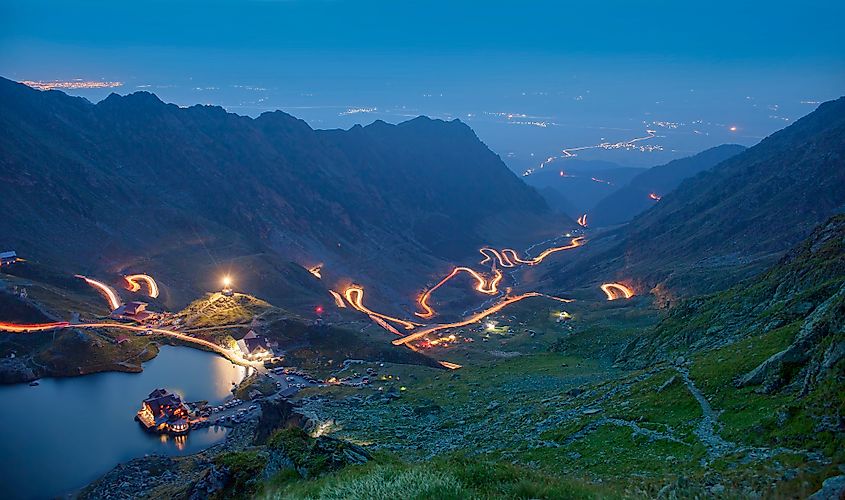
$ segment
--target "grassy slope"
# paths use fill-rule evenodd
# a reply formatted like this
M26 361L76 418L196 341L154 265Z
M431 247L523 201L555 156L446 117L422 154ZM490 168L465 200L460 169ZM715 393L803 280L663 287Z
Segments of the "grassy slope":
M460 346L468 364L459 373L404 375L400 382L380 381L383 387L404 386L401 398L390 403L372 404L359 392L337 391L334 402L320 407L323 415L335 418L335 435L370 444L377 452L375 462L312 480L281 478L266 485L263 495L270 497L349 498L387 498L400 492L406 497L541 498L604 496L653 497L658 495L744 497L804 497L817 490L825 478L840 473L845 438L836 425L845 411L840 362L803 398L787 389L765 393L756 387L737 388L735 381L774 354L790 346L810 311L837 290L844 278L840 237L806 242L758 280L687 304L654 327L656 316L642 300L611 304L581 302L571 306L576 326L568 332L543 308L513 308L521 327L514 336L502 339L500 349L521 351L522 355L508 359L491 359L472 352L481 342ZM664 355L624 370L609 367L608 359L620 351L633 331L646 332L652 347L640 351L651 356L665 348ZM468 479L484 469L484 480L476 484ZM538 332L530 341L524 333L528 328ZM505 479L516 470L520 481ZM537 352L540 345L552 352Z

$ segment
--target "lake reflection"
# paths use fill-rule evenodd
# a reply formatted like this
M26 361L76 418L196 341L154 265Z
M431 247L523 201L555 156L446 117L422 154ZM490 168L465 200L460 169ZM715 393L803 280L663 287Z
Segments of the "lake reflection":
M154 388L162 387L180 394L187 401L205 400L219 402L231 393L232 383L243 379L245 370L214 354L183 347L163 346L156 359L144 364L143 374L105 373L78 377L40 380L40 386L32 387L26 384L0 387L0 476L6 498L44 498L68 493L87 484L121 462L148 454L181 455L194 453L225 438L225 430L209 428L193 431L183 439L146 433L133 418L142 401Z

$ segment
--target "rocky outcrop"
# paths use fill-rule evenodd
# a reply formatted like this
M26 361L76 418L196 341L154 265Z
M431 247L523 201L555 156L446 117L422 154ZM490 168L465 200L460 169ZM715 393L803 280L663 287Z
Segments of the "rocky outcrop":
M819 306L808 316L792 344L784 350L773 355L737 381L738 387L749 386L761 386L761 391L767 393L774 392L793 380L801 383L800 392L805 395L815 386L816 382L845 357L845 283L839 291ZM791 376L796 370L800 373L798 377Z
M294 404L285 399L280 399L276 400L261 400L261 413L255 433L253 444L258 445L265 444L272 434L280 429L287 429L291 428L308 429L312 428L313 424L309 418L298 412Z
M762 334L790 325L800 325L800 330L790 347L772 357L740 380L740 385L760 385L768 381L772 390L782 386L790 380L776 380L775 372L783 374L806 365L808 369L802 373L809 385L823 371L835 365L842 357L842 324L845 283L845 215L838 215L817 228L809 238L791 250L769 271L720 293L689 299L676 306L656 328L632 339L617 358L617 364L631 368L641 368L657 361L669 361L679 354L724 346L750 336Z
M293 468L301 477L308 478L338 470L348 465L365 463L373 457L362 447L346 441L327 436L320 436L313 438L300 429L292 428L276 432L268 442L267 448L269 455L268 464L272 464L279 469L284 468Z
M845 496L845 475L840 475L829 478L824 481L821 489L809 497L809 500L842 500Z

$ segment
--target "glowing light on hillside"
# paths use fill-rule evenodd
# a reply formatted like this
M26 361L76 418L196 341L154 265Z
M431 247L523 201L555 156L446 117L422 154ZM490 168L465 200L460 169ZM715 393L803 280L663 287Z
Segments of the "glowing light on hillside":
M310 273L318 279L321 279L321 274L322 264L319 264L308 269L309 273Z
M606 283L601 285L601 289L606 295L608 301L616 300L621 298L628 299L635 295L633 290L629 287L620 283Z
M441 345L448 346L449 343L453 343L457 340L457 336L454 334L450 334L450 335L438 338L430 341L429 344L433 346Z
M729 131L734 132L736 132L738 129L738 127L734 125L729 127Z
M650 193L649 196L649 198L656 201L660 201L662 197L659 195L655 193Z
M586 213L578 217L577 222L580 226L585 227L587 227L587 215Z
M226 276L222 278L222 283L225 288L230 288L232 283L230 276Z

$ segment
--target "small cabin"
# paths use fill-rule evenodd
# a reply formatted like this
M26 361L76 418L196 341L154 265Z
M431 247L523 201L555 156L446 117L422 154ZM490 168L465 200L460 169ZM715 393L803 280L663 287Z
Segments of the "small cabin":
M256 334L254 330L250 330L243 338L237 341L237 345L244 357L248 359L265 359L273 356L273 352L266 338Z
M113 319L134 321L142 323L151 318L155 314L146 310L148 303L134 301L121 305L110 314Z
M18 259L17 255L15 251L8 251L4 252L0 252L0 267L6 266L15 263Z

